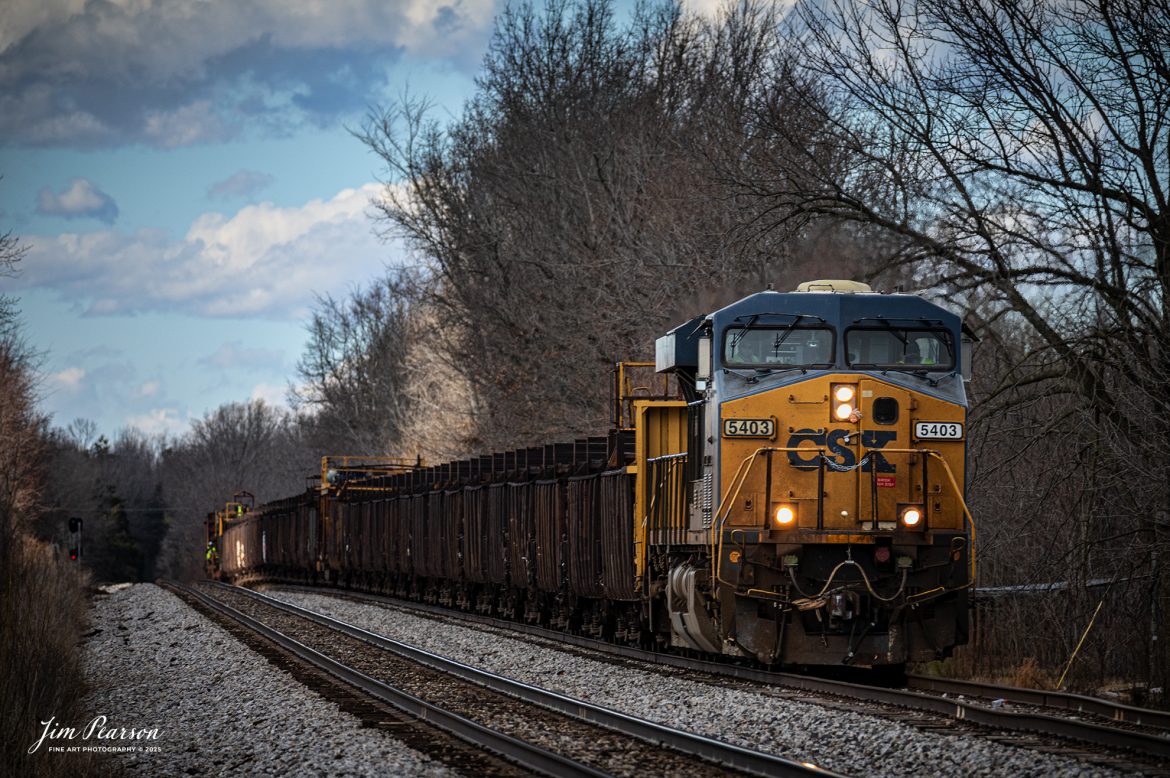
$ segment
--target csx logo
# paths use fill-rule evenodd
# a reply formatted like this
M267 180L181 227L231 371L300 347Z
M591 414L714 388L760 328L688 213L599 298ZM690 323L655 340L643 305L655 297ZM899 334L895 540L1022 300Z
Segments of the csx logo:
M819 448L826 448L831 456L835 456L839 465L846 467L853 467L857 461L855 452L843 441L853 433L842 429L833 430L827 433L809 429L797 430L789 439L785 447L796 448L802 443L810 442ZM897 439L896 431L881 431L869 430L860 432L861 447L872 450L880 449ZM878 473L890 473L897 472L895 466L889 463L881 454L875 451L861 467L861 472L870 472L874 467ZM814 469L818 467L818 462L815 452L810 451L810 456L806 458L800 452L790 451L787 456L792 467L803 469Z

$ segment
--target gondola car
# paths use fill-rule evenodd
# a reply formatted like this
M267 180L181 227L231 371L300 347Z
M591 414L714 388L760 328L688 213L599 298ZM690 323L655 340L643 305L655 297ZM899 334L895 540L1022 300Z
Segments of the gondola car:
M257 508L221 528L219 573L230 580L315 582L384 592L634 644L752 659L763 664L893 666L945 656L968 639L968 591L974 580L974 524L964 499L970 340L958 316L916 295L877 293L856 282L816 281L789 292L762 291L680 325L656 342L656 363L620 363L615 370L613 427L606 436L511 451L435 465L415 460L325 458L319 488ZM653 367L658 378L636 386L632 376Z

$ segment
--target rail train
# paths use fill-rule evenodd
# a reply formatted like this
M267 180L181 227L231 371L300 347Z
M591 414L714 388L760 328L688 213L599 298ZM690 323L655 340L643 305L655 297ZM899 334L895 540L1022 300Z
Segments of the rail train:
M239 500L208 516L208 574L239 583L287 581L360 588L644 646L752 659L766 665L892 667L945 656L968 639L968 594L974 581L974 522L965 502L967 403L973 336L958 316L914 294L873 292L865 283L815 280L791 292L762 291L684 323L657 340L655 363L619 363L614 370L613 428L603 436L430 465L416 459L325 457L319 482L300 494L258 506Z

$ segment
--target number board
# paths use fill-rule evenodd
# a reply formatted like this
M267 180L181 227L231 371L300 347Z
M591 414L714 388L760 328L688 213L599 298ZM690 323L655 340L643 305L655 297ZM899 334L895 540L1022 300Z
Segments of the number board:
M963 438L963 424L955 422L941 422L919 421L915 423L914 434L917 439L924 440L932 439L941 440L957 440Z
M723 420L723 437L757 438L774 438L776 431L776 422L774 418L760 419L738 418L728 418Z

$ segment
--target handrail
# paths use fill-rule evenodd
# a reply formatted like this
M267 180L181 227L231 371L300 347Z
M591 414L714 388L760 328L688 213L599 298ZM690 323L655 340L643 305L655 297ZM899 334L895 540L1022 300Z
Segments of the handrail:
M641 521L641 527L644 539L640 550L642 575L637 583L638 588L643 588L646 572L649 568L649 533L651 529L649 520L655 511L660 493L665 492L667 488L666 483L673 477L677 476L677 466L686 462L688 456L687 452L680 452L646 459L648 467L644 477L653 485L653 492ZM651 482L651 476L659 471L659 463L665 463L659 479ZM667 528L667 546L675 538L669 532L674 528ZM685 509L682 529L685 536ZM662 530L661 526L655 529Z
M949 464L939 451L934 449L879 449L884 454L927 454L939 460L943 465L950 484L958 500L970 527L969 554L969 586L973 587L976 579L975 549L976 541L976 528L973 516L959 487Z
M802 447L760 447L743 459L722 497L718 511L711 527L710 549L713 581L727 585L733 585L720 577L723 539L723 527L749 473L760 455L767 452L780 453L798 452L807 453L815 452L823 458L825 449ZM942 463L952 489L959 502L969 527L969 581L966 587L973 587L976 579L976 528L974 519L949 464L939 451L934 449L882 449L867 449L871 452L879 452L883 455L892 454L924 455L934 457ZM818 495L818 500L823 499L823 495ZM924 498L926 485L923 484Z

